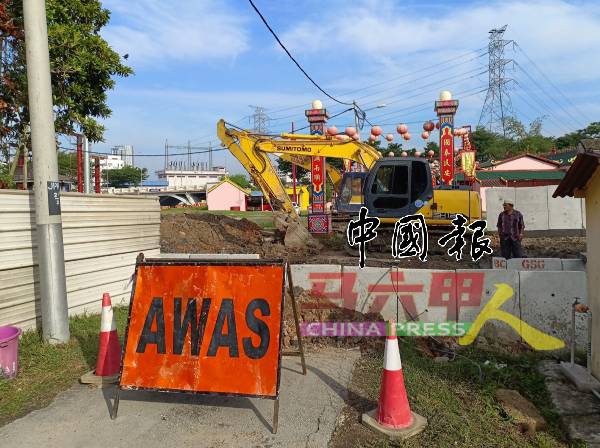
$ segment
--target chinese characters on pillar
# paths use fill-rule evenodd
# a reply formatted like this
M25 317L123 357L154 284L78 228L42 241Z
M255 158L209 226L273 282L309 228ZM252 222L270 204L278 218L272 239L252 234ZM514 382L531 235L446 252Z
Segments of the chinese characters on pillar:
M449 185L451 184L454 176L454 144L452 123L446 122L441 124L440 130L441 156L441 164L440 168L442 184Z
M454 257L457 261L462 259L463 250L466 245L466 234L469 229L470 243L470 257L475 263L485 254L492 254L491 242L489 238L485 238L486 221L478 220L467 225L468 221L467 217L458 213L452 221L453 229L437 241L441 247L447 247L447 253L450 257ZM405 216L395 223L391 242L392 256L396 258L418 257L423 263L427 260L428 242L427 228L424 216L419 214ZM362 269L365 265L367 243L375 239L380 222L377 217L369 217L367 207L361 207L358 219L350 221L347 228L347 240L350 247L358 246L359 254L359 265Z

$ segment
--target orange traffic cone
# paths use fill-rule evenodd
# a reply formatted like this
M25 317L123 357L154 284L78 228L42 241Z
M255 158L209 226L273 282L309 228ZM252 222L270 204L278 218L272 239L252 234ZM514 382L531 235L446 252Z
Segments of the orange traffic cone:
M101 326L99 340L99 350L95 373L98 376L110 376L117 375L120 369L121 349L118 338L117 331L116 322L112 307L110 295L104 292L102 302Z
M386 340L384 356L384 368L382 376L378 408L362 415L362 422L376 431L384 434L393 439L405 439L423 431L427 424L427 420L418 414L411 412L404 383L402 367L396 331L396 322L390 321L388 327L388 335Z
M94 384L100 386L117 382L120 367L121 349L118 338L117 329L110 296L108 293L103 293L102 304L101 322L99 338L99 345L97 362L95 371L86 373L80 378L80 382L84 384Z

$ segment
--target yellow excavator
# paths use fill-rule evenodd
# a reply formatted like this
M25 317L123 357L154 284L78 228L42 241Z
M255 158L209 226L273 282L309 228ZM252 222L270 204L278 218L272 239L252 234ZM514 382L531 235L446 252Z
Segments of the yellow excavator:
M269 156L271 154L309 169L311 157L318 156L351 160L367 168L367 173L346 172L342 174L333 167L327 166L327 173L334 186L337 198L334 211L348 218L357 215L361 205L367 207L370 216L377 216L382 224L393 224L401 217L419 212L424 215L428 228L446 228L451 226L451 220L459 213L467 216L470 222L481 219L481 201L479 193L465 186L460 188L442 187L433 188L430 164L426 159L415 157L384 157L374 148L362 142L353 140L341 141L329 136L294 134L283 134L276 136L257 134L228 125L223 119L217 123L217 136L248 172L254 182L261 190L274 211L281 211L295 219L296 215L292 202L280 180Z

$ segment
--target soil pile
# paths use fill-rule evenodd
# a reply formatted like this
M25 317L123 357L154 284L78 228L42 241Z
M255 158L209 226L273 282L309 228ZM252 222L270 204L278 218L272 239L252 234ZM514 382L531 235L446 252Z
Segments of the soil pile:
M292 262L304 262L311 252L311 248L298 248L290 249L283 244L284 235L277 232L264 232L258 224L244 218L236 219L226 216L203 213L185 213L181 214L163 216L161 222L161 253L245 253L260 254L262 258L282 258Z

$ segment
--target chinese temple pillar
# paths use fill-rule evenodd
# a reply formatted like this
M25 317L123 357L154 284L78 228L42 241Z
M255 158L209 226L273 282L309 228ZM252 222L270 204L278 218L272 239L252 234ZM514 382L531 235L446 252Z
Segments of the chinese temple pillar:
M452 185L454 178L454 116L459 104L458 100L452 100L451 92L443 91L440 95L440 100L436 101L434 110L438 116L439 122L440 169L441 185Z
M331 216L326 209L326 158L318 156L311 158L311 207L309 211L308 222L308 229L310 233L321 234L327 234L331 232ZM326 124L329 117L321 102L317 100L312 102L312 108L305 111L310 127L310 134L324 136L326 128Z

